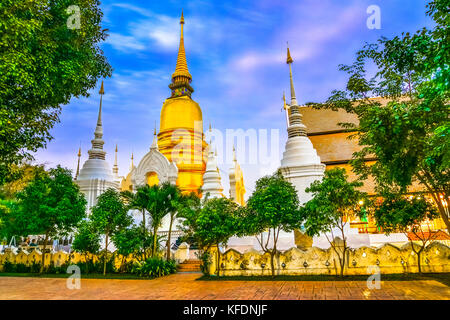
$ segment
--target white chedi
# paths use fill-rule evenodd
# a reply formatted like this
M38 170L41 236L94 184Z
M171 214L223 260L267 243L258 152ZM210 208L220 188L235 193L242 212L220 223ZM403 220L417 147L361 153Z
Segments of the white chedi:
M205 197L212 198L219 198L224 197L223 192L223 188L221 183L221 179L217 162L217 154L214 150L210 142L208 157L205 172L203 176L202 197L203 200Z
M89 211L96 203L99 195L100 195L109 188L119 189L119 182L115 178L109 164L105 159L106 152L103 149L104 142L102 138L103 137L102 118L102 96L104 93L103 82L99 93L101 94L98 118L93 140L91 141L92 145L91 149L88 151L89 159L85 161L82 168L75 178L75 182L79 185L80 191L84 193L87 201L87 207Z
M288 55L287 62L289 65L290 77L291 105L283 104L288 115L287 120L287 124L288 138L281 162L281 171L284 177L294 185L297 191L300 203L304 204L312 198L312 194L306 193L305 189L309 187L312 182L322 179L325 171L325 165L321 163L320 157L318 155L306 133L306 127L302 122L302 118L296 98L292 75L292 60L288 47L287 51Z

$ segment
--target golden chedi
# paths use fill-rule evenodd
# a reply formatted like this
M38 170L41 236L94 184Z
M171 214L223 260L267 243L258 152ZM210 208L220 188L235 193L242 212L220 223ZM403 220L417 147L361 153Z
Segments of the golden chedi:
M192 77L188 70L185 53L183 33L184 18L182 13L180 21L181 29L181 33L179 49L175 72L172 74L172 81L169 87L171 90L171 96L165 100L161 111L160 126L160 131L158 135L158 150L170 161L175 162L178 168L178 173L177 184L183 192L198 192L199 188L203 185L203 176L206 166L204 155L207 145L203 138L203 131L202 112L200 106L190 97L194 90L191 86Z

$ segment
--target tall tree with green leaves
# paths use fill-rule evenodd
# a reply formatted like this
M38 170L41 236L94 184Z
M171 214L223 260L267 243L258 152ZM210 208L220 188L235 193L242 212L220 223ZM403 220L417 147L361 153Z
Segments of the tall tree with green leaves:
M93 224L88 220L83 220L79 225L75 234L75 236L71 247L74 251L79 252L85 255L85 261L88 261L89 254L93 255L97 254L100 250L100 241L101 241L99 232L95 228Z
M45 264L45 255L47 243L49 238L57 236L64 236L73 231L74 229L86 215L86 199L72 179L71 171L59 166L57 168L51 169L47 172L37 171L34 178L22 191L17 194L17 210L11 212L11 218L17 235L27 236L31 234L38 235L44 235L43 253L40 272L43 272Z
M92 208L92 212L90 219L95 229L96 230L105 236L105 245L103 258L104 262L103 269L103 274L106 275L106 265L108 257L108 247L110 243L110 238L115 235L118 231L132 224L132 218L128 214L128 210L120 195L116 190L109 188L98 197L96 205Z
M157 234L160 227L163 219L172 209L171 196L171 192L172 188L170 182L166 182L160 185L155 185L151 186L146 189L148 202L147 203L147 210L151 218L150 224L152 229L153 238L152 253L152 257L155 257L157 250L157 241L158 239Z
M255 190L248 200L246 209L240 212L239 226L237 232L238 235L255 235L263 251L270 254L270 259L272 276L275 276L275 269L274 258L279 253L277 247L278 239L280 231L284 231L289 232L298 227L300 222L299 209L299 201L296 189L289 181L285 180L281 173L278 170L274 175L261 178L256 182Z
M143 238L142 230L142 226L132 225L132 226L121 229L113 235L112 239L115 246L118 254L122 255L122 270L123 272L126 266L124 262L129 255L134 255L134 257L139 257L144 249L143 246L142 236ZM144 262L146 259L144 256Z
M72 97L89 96L89 90L96 86L98 78L111 76L112 69L99 46L107 38L106 29L101 28L102 13L99 0L2 0L0 4L0 185L9 178L12 164L18 164L25 159L32 159L32 153L45 146L51 138L50 130L59 119L61 106L68 104Z
M450 70L450 16L448 12L448 0L436 0L428 2L427 13L434 21L436 26L431 30L424 28L414 34L406 33L391 39L381 38L377 43L365 45L363 49L357 52L356 59L352 65L341 65L339 69L349 74L345 90L335 90L325 103L311 103L316 108L342 109L357 116L359 124L345 123L343 127L355 132L353 137L358 139L361 149L353 154L352 164L356 173L363 179L373 176L378 193L406 193L413 183L418 183L432 198L439 211L441 217L450 233L450 222L448 208L446 204L450 203L450 120L449 116ZM368 157L376 157L376 163L370 166L364 161ZM384 98L384 103L371 97L378 96ZM375 65L375 74L366 71L373 69Z
M206 201L201 209L196 216L196 233L194 237L200 239L201 243L205 246L206 251L212 246L217 246L217 275L219 275L220 269L220 245L226 245L230 237L232 237L236 232L237 228L236 213L239 206L231 200L226 198L211 198Z
M384 196L383 202L375 205L374 217L378 225L388 234L392 232L404 232L409 238L411 232L415 237L410 239L412 249L416 254L419 274L422 272L421 265L421 255L426 246L438 236L438 232L431 230L430 221L438 217L438 213L435 207L426 201L423 196L413 197L410 200L403 196L396 194L390 194ZM414 245L420 242L419 249Z
M367 194L358 190L363 184L357 181L349 182L344 169L338 168L326 171L322 181L315 181L305 191L313 194L313 198L304 205L301 209L301 218L306 234L310 236L317 236L324 234L329 242L339 261L340 275L343 276L346 262L347 253L349 248L347 242L345 231L346 224L354 217L362 214L361 207L368 204ZM335 231L336 229L342 241L335 242ZM331 234L331 239L328 235Z
M149 201L148 197L149 191L149 187L150 186L146 185L138 187L135 193L129 191L125 191L121 192L121 195L124 200L126 204L128 209L133 210L139 210L142 215L142 222L140 227L142 235L139 237L142 241L142 245L144 261L147 257L147 243L148 233L146 221L148 203Z
M183 206L189 205L189 200L193 198L199 198L195 193L185 194L182 193L178 186L171 184L165 186L169 199L169 219L170 217L169 225L169 229L167 241L166 246L166 260L170 260L171 239L171 235L173 227L173 224L176 219L178 215L179 211L183 210Z

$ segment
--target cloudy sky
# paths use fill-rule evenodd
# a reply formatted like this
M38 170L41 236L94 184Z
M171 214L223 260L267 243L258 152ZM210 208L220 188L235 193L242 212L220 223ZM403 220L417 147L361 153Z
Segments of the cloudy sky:
M119 149L118 161L121 175L127 175L131 155L134 151L135 165L148 151L152 141L154 122L158 123L163 102L170 94L168 85L175 66L179 40L179 18L182 7L185 15L185 45L189 69L193 77L194 98L202 107L205 130L211 121L213 127L225 133L226 129L279 130L270 162L253 163L243 150L238 150L238 159L242 164L248 195L253 190L255 181L263 175L270 173L278 167L287 136L285 118L281 111L283 91L289 92L289 76L286 62L286 44L288 40L294 62L293 69L298 103L325 100L333 89L343 88L346 78L338 69L338 65L352 63L355 53L366 42L373 42L382 36L391 37L407 31L412 32L425 26L431 26L431 21L425 14L425 0L302 0L292 1L258 0L208 1L104 0L101 6L104 13L103 27L109 29L110 38L101 46L114 70L112 78L106 79L103 109L104 138L108 161L112 166L116 142ZM63 110L60 123L51 131L54 137L46 149L37 153L35 161L52 166L60 164L72 169L76 168L76 154L80 145L82 149L82 162L86 159L95 126L99 100L98 87L89 98L73 99ZM369 15L366 9L371 5L378 5L381 10L381 29L369 29L366 24ZM224 145L219 151L224 189L228 190L227 175L231 150Z

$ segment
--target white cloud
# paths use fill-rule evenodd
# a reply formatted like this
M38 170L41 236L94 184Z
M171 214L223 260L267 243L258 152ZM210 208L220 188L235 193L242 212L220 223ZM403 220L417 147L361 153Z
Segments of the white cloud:
M123 35L115 33L110 33L110 34L105 43L109 44L115 48L116 50L125 51L140 51L145 49L145 45L137 39L135 37Z

